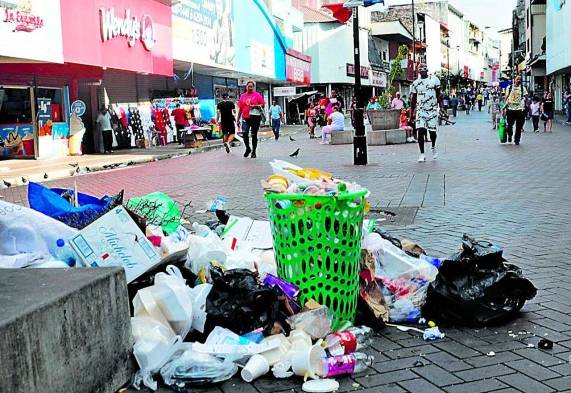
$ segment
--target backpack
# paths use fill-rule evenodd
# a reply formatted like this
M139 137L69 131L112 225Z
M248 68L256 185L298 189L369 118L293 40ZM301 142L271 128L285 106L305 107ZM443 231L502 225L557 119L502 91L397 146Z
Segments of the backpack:
M523 107L525 108L526 106L526 102L524 94L523 84L520 84L521 96L521 102ZM505 97L506 97L506 99L504 99L504 108L507 108L508 102L507 104L507 97L508 99L511 94L513 85L512 83L508 88L508 92Z

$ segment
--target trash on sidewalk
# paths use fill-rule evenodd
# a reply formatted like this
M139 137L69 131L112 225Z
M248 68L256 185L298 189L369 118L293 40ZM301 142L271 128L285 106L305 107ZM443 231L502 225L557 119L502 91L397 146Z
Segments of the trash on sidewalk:
M66 225L35 210L0 200L0 268L22 268L37 265L51 261L56 261L56 253L57 243L60 238L66 240L77 234L77 230Z
M125 206L130 210L141 216L145 217L150 225L154 225L161 226L166 234L169 235L176 231L180 224L181 214L179 207L169 196L161 192L156 192L140 197L130 198L127 202Z
M443 322L460 325L483 326L509 321L515 317L526 301L532 299L536 293L536 289L530 281L525 278L519 268L506 262L503 257L503 248L488 242L478 241L464 234L460 251L443 262L436 280L430 285L426 303L423 308L423 314L433 320Z
M86 267L99 267L122 266L125 270L127 282L131 282L158 263L161 259L157 251L136 225L124 207L120 206L107 213L83 229L78 234L68 239L77 256Z
M57 220L71 227L78 229L82 229L109 211L123 203L123 191L112 197L106 196L98 198L77 191L77 186L72 189L48 188L38 183L29 182L28 187L28 200L31 208Z

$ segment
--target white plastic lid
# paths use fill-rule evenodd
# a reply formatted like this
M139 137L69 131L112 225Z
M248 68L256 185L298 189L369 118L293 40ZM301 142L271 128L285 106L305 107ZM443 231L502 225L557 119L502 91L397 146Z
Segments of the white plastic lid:
M336 380L332 379L320 379L318 380L312 380L308 381L303 384L302 389L304 392L315 393L326 393L333 392L338 390L340 385Z

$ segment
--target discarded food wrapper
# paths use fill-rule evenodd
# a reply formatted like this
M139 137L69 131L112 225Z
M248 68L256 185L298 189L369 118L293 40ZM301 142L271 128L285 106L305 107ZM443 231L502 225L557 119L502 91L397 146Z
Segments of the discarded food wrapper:
M291 367L291 362L287 359L284 360L274 365L271 370L274 377L279 379L283 379L288 378L294 375L293 371L290 371Z
M209 201L206 205L207 211L211 212L215 212L218 210L224 210L225 208L226 202L226 198L222 196L218 196L213 200Z
M160 256L155 248L136 225L124 207L119 206L104 215L83 229L69 240L70 244L81 261L88 267L104 267L119 266L125 269L128 284L160 262Z
M426 329L425 329L423 333L423 339L426 341L433 341L445 338L445 334L441 332L440 331L438 327L431 327Z

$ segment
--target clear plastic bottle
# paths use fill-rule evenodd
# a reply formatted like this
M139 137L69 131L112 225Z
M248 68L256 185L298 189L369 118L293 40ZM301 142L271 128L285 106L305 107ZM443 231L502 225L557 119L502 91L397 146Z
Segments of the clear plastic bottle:
M328 335L325 340L327 344L326 350L333 356L337 356L352 353L365 347L370 344L372 331L369 327L363 326L358 327L351 327L346 330L344 330Z
M68 266L72 267L76 265L77 258L75 253L69 244L65 240L60 238L56 241L55 256L58 260L65 262Z
M322 376L325 378L330 378L343 375L349 375L361 373L371 367L374 362L374 357L364 353L357 352L339 356L334 356L327 358L323 361L323 365Z

